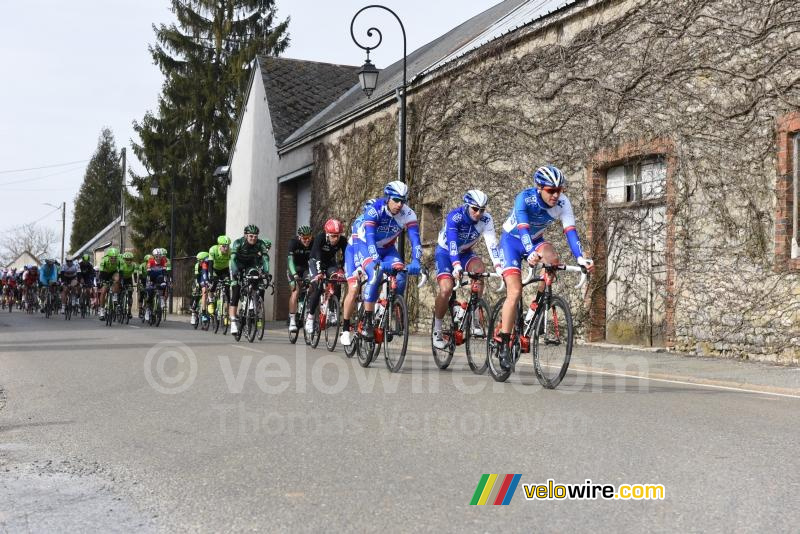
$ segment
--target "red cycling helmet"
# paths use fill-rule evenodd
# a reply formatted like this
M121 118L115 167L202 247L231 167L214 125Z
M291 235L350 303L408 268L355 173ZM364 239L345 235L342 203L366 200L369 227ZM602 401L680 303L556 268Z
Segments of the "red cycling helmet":
M326 221L324 228L326 234L337 235L341 234L343 230L343 226L341 222L337 219L331 218Z

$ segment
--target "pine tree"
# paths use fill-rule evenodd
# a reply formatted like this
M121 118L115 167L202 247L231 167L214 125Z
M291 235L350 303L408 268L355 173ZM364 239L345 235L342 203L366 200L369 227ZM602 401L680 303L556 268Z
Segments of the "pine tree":
M275 24L275 0L172 0L172 10L177 18L178 24L154 26L158 44L150 46L151 55L165 77L156 112L147 112L141 122L133 122L140 141L133 144L134 153L147 169L150 176L133 176L133 182L140 192L139 198L131 198L134 242L138 250L145 251L157 247L168 247L170 230L170 187L174 180L175 210L175 251L169 251L177 256L192 254L207 247L224 230L226 182L212 174L216 167L227 163L237 113L240 108L256 54L277 55L288 46L287 21ZM155 197L150 194L151 179L158 181L159 191Z
M75 251L87 241L93 237L120 214L121 168L113 134L110 129L105 128L101 131L98 141L97 147L87 167L83 182L74 201L74 214L70 242L70 250Z

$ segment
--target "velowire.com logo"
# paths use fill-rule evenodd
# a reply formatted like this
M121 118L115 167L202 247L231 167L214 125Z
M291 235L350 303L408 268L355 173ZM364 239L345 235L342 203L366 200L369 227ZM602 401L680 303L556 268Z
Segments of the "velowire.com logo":
M496 505L508 505L513 497L520 480L522 474L507 474L503 475L493 474L483 474L471 500L470 505L483 505L487 504Z

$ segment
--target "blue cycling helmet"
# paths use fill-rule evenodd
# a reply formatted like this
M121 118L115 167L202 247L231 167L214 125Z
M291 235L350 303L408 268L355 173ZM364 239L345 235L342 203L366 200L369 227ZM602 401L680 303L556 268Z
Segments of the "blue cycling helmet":
M385 186L384 191L384 195L388 197L397 198L401 198L405 201L407 198L408 192L408 188L406 184L400 181L393 181Z
M488 196L480 190L474 189L466 192L463 198L463 200L466 205L473 206L477 208L485 208L488 203Z
M538 167L533 176L535 184L544 187L566 187L566 178L558 168L552 165Z

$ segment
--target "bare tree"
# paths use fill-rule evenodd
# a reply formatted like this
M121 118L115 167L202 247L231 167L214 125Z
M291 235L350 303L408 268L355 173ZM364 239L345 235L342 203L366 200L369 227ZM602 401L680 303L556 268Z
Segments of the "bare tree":
M57 240L57 234L52 228L36 226L36 223L28 223L13 228L7 232L0 241L0 257L4 264L12 261L27 250L36 257L41 259L51 254L53 247Z

